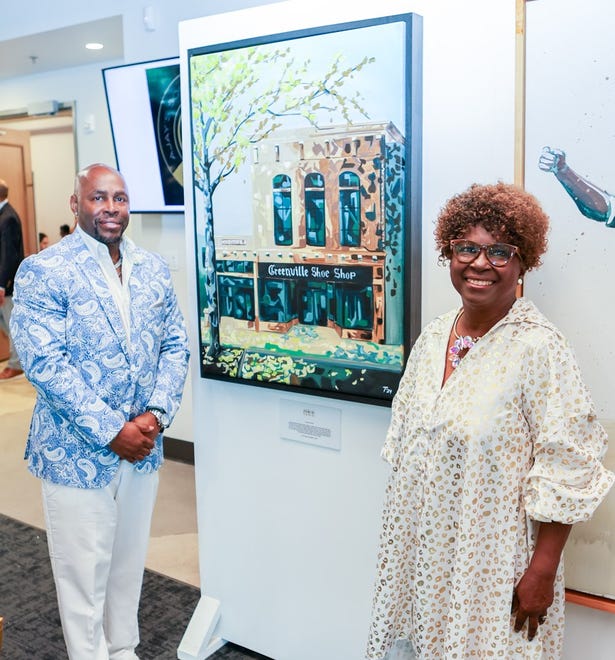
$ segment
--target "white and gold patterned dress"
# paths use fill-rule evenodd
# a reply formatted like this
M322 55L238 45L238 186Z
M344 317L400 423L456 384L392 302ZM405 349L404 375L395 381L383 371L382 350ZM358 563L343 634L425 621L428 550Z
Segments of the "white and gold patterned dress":
M391 423L382 454L393 467L386 492L373 610L367 658L383 658L398 639L410 640L416 658L431 660L486 658L555 660L561 656L564 601L563 571L560 565L553 603L534 640L527 641L527 632L514 633L510 611L514 587L526 570L534 547L538 520L571 524L588 519L611 487L614 477L600 462L606 449L606 433L596 419L595 410L573 354L560 332L528 300L518 299L506 316L476 343L442 387L448 339L457 309L430 322L415 344L393 404Z

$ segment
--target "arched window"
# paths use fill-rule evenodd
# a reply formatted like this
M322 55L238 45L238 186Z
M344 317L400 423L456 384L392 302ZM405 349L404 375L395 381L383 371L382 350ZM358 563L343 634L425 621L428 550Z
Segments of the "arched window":
M280 245L287 246L292 245L292 219L291 196L291 180L288 175L280 174L273 177L273 210L274 232L274 238L276 245Z
M315 246L325 246L325 239L326 235L325 226L325 200L324 179L322 175L318 173L310 173L305 178L305 201L306 223L306 240L308 245Z
M340 244L344 246L356 247L360 245L360 217L361 213L360 204L360 183L358 175L352 172L343 172L339 177L339 207L340 229Z

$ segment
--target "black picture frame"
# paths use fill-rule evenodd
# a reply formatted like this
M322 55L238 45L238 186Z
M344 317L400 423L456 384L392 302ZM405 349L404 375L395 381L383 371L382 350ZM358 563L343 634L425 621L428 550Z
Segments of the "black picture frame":
M391 405L411 346L420 331L421 289L422 17L410 13L350 22L188 49L188 68L199 333L201 377L381 405Z

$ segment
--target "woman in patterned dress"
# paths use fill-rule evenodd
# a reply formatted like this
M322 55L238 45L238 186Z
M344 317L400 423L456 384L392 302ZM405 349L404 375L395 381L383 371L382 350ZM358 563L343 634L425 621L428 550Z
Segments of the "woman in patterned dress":
M525 272L538 267L547 242L548 219L535 198L516 186L499 183L492 185L475 185L448 201L438 218L435 235L442 262L449 263L451 282L460 295L462 306L430 322L414 345L392 407L392 418L382 454L392 467L385 500L372 619L366 657L371 659L414 658L425 660L485 658L556 660L561 657L564 602L562 551L573 523L589 519L612 485L614 476L601 465L607 440L569 344L529 300L516 295Z

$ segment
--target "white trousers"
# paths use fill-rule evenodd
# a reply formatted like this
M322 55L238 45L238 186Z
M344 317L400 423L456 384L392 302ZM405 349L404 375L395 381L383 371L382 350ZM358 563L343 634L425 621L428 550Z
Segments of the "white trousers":
M70 660L139 660L133 649L139 644L138 609L152 516L158 485L158 473L138 474L129 462L122 460L117 473L111 483L102 489L83 489L42 482L43 503L47 529L49 551L64 636Z

